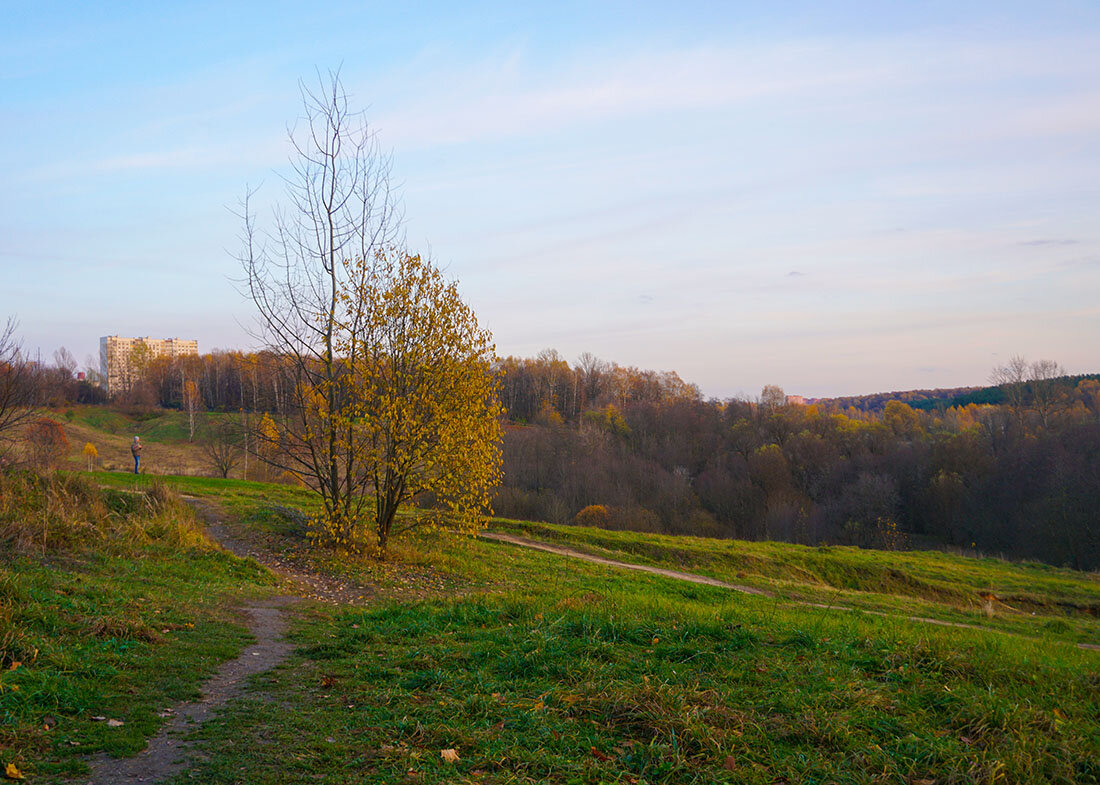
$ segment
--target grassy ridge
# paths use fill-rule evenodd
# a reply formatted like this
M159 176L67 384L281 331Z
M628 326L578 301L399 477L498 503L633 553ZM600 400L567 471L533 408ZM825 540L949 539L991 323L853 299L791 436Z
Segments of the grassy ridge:
M1100 644L1100 576L1034 563L1012 563L997 559L977 559L936 552L889 552L837 546L813 547L771 542L755 542L647 534L517 521L496 521L493 528L611 558L697 573L725 581L764 588L791 599L838 604L870 610L928 616L948 621L984 625L1035 636L1051 636L1077 642Z
M812 547L772 542L753 542L614 531L593 528L495 519L491 528L563 545L609 558L692 572L730 582L755 586L792 600L829 604L985 626L1029 636L1075 643L1100 644L1100 576L1061 569L1038 563L1012 563L997 559L976 559L937 552L886 552L847 547ZM257 515L257 510L274 505L316 512L316 497L303 488L218 478L164 477L182 492L219 500L227 509L279 534L279 517ZM121 473L95 473L95 481L124 489L144 488L155 479ZM301 555L311 567L348 575L348 562L323 551ZM384 568L377 567L366 579L386 581ZM407 551L403 558L424 560Z

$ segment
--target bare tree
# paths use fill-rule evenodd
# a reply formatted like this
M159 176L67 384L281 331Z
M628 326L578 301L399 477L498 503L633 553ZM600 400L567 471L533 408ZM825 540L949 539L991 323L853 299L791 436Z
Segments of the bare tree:
M1065 370L1057 361L1043 359L1031 362L1021 355L1014 355L1006 365L994 367L989 380L1002 387L1006 402L1022 426L1027 410L1033 409L1042 427L1046 427L1052 417L1059 409L1066 397L1058 381L1067 374Z
M763 387L758 403L761 408L768 411L773 411L785 407L787 404L786 394L782 388L776 385L769 384Z
M1001 387L1004 393L1006 402L1012 410L1018 421L1022 423L1025 410L1029 364L1025 357L1021 355L1014 355L1006 365L994 367L989 379L993 384Z
M249 207L250 191L242 203L243 237L243 285L259 312L259 337L276 356L283 357L283 406L276 429L254 427L251 435L258 452L276 467L300 477L322 497L326 520L348 526L360 516L370 478L355 447L355 396L347 374L358 362L368 318L364 304L342 294L367 289L373 269L366 262L401 241L401 212L390 181L391 163L361 114L351 111L338 74L331 72L314 87L300 84L304 115L288 133L293 150L290 175L285 178L285 202L273 211L271 229L261 232Z
M242 458L242 445L244 434L241 424L225 418L220 418L210 423L201 437L201 444L203 452L219 476L226 479Z
M21 344L16 336L18 321L13 317L9 317L0 332L0 464L12 446L12 433L36 415L35 407L38 402L37 367L24 356Z
M196 384L193 380L186 380L183 385L183 402L188 413L189 431L189 441L193 441L196 427L196 417L202 402L200 393Z
M576 376L582 380L583 386L581 392L582 406L594 406L599 399L606 384L606 379L610 366L607 362L602 360L589 352L584 352L578 357L576 365Z
M1029 383L1032 406L1035 410L1043 427L1047 427L1052 416L1059 411L1066 399L1065 391L1059 383L1059 379L1066 376L1066 371L1057 361L1042 359L1033 362L1030 366Z
M55 367L71 376L74 374L78 366L77 360L68 349L63 346L53 352Z

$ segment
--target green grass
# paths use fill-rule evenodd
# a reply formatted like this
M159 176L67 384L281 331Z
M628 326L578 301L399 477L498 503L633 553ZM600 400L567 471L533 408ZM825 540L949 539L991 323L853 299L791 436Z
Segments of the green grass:
M138 475L128 472L80 472L102 486L124 490L142 490L157 482L166 482L180 493L216 500L232 513L244 515L252 514L265 505L276 505L290 507L312 513L319 509L316 495L306 489L297 486L221 478L168 475L164 476Z
M770 591L785 599L857 608L869 611L932 618L942 621L985 626L1021 635L1071 643L1100 644L1100 577L1035 563L1014 563L996 559L976 559L937 552L889 552L846 547L811 547L772 542L754 542L638 533L495 519L492 528L570 547L604 557L691 572ZM266 547L297 554L303 567L355 577L353 563L327 550L303 552L298 543L279 535L301 534L300 528L271 513L271 505L299 509L311 514L318 510L316 495L300 487L218 478L164 477L181 492L220 501L226 509L267 534ZM119 488L141 488L157 479L123 473L94 473L97 482ZM377 562L361 580L389 585L393 571ZM412 548L401 556L409 563L426 564L422 548ZM440 577L426 568L422 573L438 583ZM994 594L998 599L988 604L983 595Z
M294 628L295 657L257 682L265 697L245 699L197 733L210 757L178 782L238 783L244 770L250 783L298 782L576 782L697 783L730 782L1093 782L1100 776L1100 724L1097 717L1100 660L1092 653L966 630L940 630L889 620L786 607L773 600L652 576L612 572L607 568L481 541L444 539L405 546L436 553L435 566L468 588L456 596L409 602L385 600L368 609L313 608ZM447 764L439 754L455 748L461 760Z
M68 412L72 412L71 421L110 435L139 436L145 441L159 443L187 442L190 432L188 412L166 409L155 409L139 412L128 412L103 406L91 405L78 405L56 411L51 415L62 421L69 421ZM208 421L235 416L231 414L216 412L200 412L198 422Z
M616 569L488 541L422 532L397 539L386 561L308 548L301 526L271 505L315 509L308 492L287 486L198 478L166 478L178 491L225 504L235 534L304 569L339 575L372 586L373 600L364 608L303 605L294 613L294 655L193 734L201 755L174 783L700 783L1100 783L1100 654L1065 644L1092 630L1097 577L1030 565L920 553L898 553L677 538L497 521L499 528L631 561L667 566L777 591L774 599ZM194 690L194 675L172 677L171 646L194 645L186 655L213 664L240 648L240 629L222 624L233 592L264 591L262 573L222 554L145 544L142 552L21 562L9 572L20 587L14 607L39 608L21 625L52 644L54 692L95 696L67 702L63 722L22 751L41 781L78 766L65 742L125 754L153 729L160 704ZM1035 610L981 620L1031 637L911 623L902 619L794 606L789 597L842 598L891 611L971 619L965 598L992 588L1000 595L1028 595ZM150 478L97 472L120 515L137 515ZM123 651L81 633L96 614L133 625ZM87 713L125 712L131 741L85 719ZM133 675L127 686L107 694L111 667ZM29 729L43 717L40 703L20 721ZM182 628L162 634L156 624L167 614ZM89 592L79 612L62 610L80 592ZM460 758L448 763L439 753L453 748ZM154 663L165 675L146 685Z
M496 520L494 529L563 545L608 558L692 572L730 582L765 589L791 599L833 604L988 626L1023 634L1100 645L1100 576L1034 563L1014 563L996 559L975 559L933 551L889 552L847 547L812 547L772 542L755 542L647 534L528 522ZM991 594L998 598L987 604L985 596Z
M16 553L9 542L0 561L0 767L12 762L34 782L56 782L87 770L82 757L94 753L135 754L163 720L156 715L176 703L197 697L199 684L222 662L237 655L251 639L233 608L249 597L270 593L274 580L257 565L217 550L195 529L188 510L158 490L151 501L144 495L105 493L57 480L0 475L4 529L10 536L20 519L45 535L46 548L37 547L37 538ZM60 523L73 529L65 539L54 536ZM120 720L126 724L112 728L94 716ZM42 528L39 520L57 517Z

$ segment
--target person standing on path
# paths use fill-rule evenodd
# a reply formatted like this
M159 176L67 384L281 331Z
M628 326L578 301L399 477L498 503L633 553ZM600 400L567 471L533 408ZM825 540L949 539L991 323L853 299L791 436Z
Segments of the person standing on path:
M138 475L139 469L140 455L142 448L139 437L135 435L131 445L131 450L134 460L134 473Z

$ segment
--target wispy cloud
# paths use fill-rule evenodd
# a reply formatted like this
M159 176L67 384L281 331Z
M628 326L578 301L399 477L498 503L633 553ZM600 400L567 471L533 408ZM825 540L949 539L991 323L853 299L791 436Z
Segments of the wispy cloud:
M1026 246L1037 247L1064 246L1077 245L1081 241L1074 239L1038 239L1019 242L1019 245Z
M647 114L663 115L732 106L779 97L804 97L813 105L832 99L848 102L860 96L889 93L922 85L949 85L954 89L982 80L1001 81L1013 77L1050 78L1100 67L1095 38L1081 37L979 44L948 38L909 36L888 40L813 40L766 46L733 45L609 53L586 51L552 69L532 61L520 47L492 54L464 70L422 62L423 73L401 75L415 100L401 101L396 87L390 89L392 100L378 119L386 134L408 146L469 143L532 133L543 134L582 123ZM1003 133L1050 133L1091 131L1100 127L1096 95L1067 83L1064 93L1016 115L1007 131L1002 116L988 130Z

